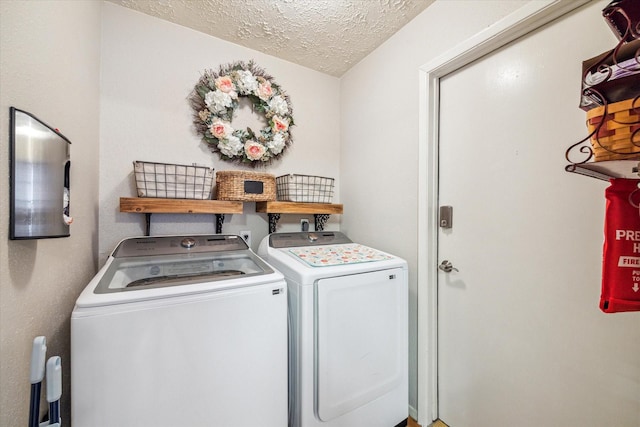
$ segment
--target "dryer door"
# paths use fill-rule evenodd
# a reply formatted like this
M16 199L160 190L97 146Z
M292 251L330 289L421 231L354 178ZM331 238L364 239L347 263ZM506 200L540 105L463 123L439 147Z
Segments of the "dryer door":
M315 373L316 385L315 410L318 417L325 422L355 409L385 394L399 385L403 376L402 372L407 322L407 292L405 270L399 268L323 279L316 282L315 335L316 344Z

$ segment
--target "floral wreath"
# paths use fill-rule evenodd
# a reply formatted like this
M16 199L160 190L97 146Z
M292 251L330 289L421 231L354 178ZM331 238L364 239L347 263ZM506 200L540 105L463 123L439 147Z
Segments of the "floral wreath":
M285 93L273 79L251 61L247 64L241 61L221 66L218 72L207 70L197 83L190 97L191 104L194 110L194 123L198 132L206 143L225 160L254 166L268 163L281 156L286 147L293 143L289 128L294 125L289 97ZM238 96L246 96L252 103L255 111L264 114L269 125L256 133L250 129L234 129L231 124L238 102Z

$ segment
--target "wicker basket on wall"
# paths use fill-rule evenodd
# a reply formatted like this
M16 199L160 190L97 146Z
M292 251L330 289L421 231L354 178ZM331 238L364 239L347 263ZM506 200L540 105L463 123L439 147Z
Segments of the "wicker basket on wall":
M606 114L604 118L605 106L595 108L587 111L587 126L590 134L598 130L590 139L596 162L600 161L630 159L640 159L640 100L628 99L620 102L608 104L606 108Z
M247 171L218 171L216 174L216 188L218 200L236 201L272 201L276 200L276 189L275 176L271 174Z

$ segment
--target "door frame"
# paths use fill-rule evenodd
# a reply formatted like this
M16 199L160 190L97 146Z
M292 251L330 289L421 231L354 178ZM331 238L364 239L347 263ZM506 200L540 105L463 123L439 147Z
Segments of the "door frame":
M419 162L418 185L418 329L418 422L425 427L438 418L438 381L437 376L438 360L438 307L437 303L438 277L438 181L439 113L439 93L440 79L528 33L586 4L591 0L546 0L542 1L531 1L524 6L419 68L419 137L418 156Z

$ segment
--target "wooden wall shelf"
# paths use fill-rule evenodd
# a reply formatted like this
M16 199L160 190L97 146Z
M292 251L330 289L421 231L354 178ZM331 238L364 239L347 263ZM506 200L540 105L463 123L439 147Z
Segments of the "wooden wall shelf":
M269 233L275 232L281 214L313 214L315 222L315 230L320 231L324 229L324 225L328 220L331 214L343 214L343 204L311 203L286 202L278 201L271 201L269 202L256 202L256 212L261 213L267 213L269 217Z
M184 199L149 198L139 197L130 198L120 197L120 212L145 214L145 235L150 236L151 213L198 214L216 214L216 233L221 235L224 219L224 214L243 214L243 202L237 201L204 200ZM313 214L315 222L315 231L322 231L331 214L343 214L343 204L311 203L283 202L278 201L271 201L267 202L256 202L256 213L267 213L269 217L269 232L274 233L281 214Z
M145 214L146 220L146 227L145 232L147 236L150 235L150 222L152 213L205 214L216 214L216 234L222 234L222 224L224 220L224 214L243 214L243 202L235 201L206 200L184 199L148 198L141 197L129 198L120 197L120 212L137 213L141 213Z
M276 213L307 214L312 214L316 213L321 214L343 214L343 204L311 203L288 202L278 201L269 201L267 202L256 202L256 212L265 213Z

